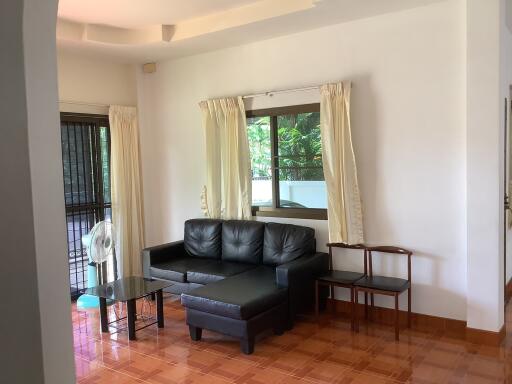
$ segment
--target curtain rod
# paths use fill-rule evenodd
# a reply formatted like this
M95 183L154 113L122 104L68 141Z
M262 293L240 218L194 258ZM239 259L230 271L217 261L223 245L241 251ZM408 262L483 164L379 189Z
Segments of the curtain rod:
M307 87L295 88L288 89L284 89L259 93L251 94L242 96L243 99L254 98L265 96L272 96L276 94L289 93L307 91L312 90L316 90L320 89L321 86L311 86ZM353 87L352 83L351 85L351 89Z
M106 107L106 108L110 107L110 105L104 104L92 103L73 101L63 100L59 100L59 104L64 104L79 105L97 107Z

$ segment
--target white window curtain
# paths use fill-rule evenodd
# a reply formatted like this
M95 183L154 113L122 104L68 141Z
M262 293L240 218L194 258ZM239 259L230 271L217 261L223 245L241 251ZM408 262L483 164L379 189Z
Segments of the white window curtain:
M109 110L109 116L111 139L111 182L112 218L117 234L116 252L120 276L142 276L142 268L141 251L144 245L144 231L139 152L139 138L136 107L111 106Z
M206 166L207 174L206 185L203 190L202 205L206 216L212 218L235 219L251 219L251 178L249 149L247 133L245 110L242 97L202 101L199 105L202 113L202 122L205 133L206 147Z
M358 183L356 162L352 142L350 120L350 98L351 86L350 82L323 85L320 89L321 95L321 103L320 112L322 145L323 167L326 182L328 199L328 216L329 242L342 242L350 244L355 244L364 242L361 200Z

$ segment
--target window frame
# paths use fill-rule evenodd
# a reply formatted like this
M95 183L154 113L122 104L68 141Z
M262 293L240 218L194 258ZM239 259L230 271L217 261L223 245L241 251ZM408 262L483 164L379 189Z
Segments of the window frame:
M270 117L270 132L271 154L272 199L272 207L266 207L252 206L252 212L253 216L262 217L270 217L293 218L304 219L327 220L327 209L323 208L283 208L276 205L280 199L278 167L279 154L278 153L278 141L277 118L282 115L289 115L315 112L320 113L320 103L307 104L279 107L246 111L246 118L261 117Z

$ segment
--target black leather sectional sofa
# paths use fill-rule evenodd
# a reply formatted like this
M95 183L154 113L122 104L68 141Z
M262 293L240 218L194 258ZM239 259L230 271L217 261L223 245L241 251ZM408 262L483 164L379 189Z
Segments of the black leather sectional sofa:
M181 293L181 300L186 310L187 322L192 340L200 340L203 328L223 333L240 339L242 352L249 354L253 352L255 336L264 330L273 329L277 335L292 327L295 314L311 308L314 302L314 282L316 277L328 271L328 254L317 253L314 230L307 227L284 224L236 220L192 219L185 223L184 240L145 249L143 253L144 275L148 277L172 281L174 285L169 289L174 293Z

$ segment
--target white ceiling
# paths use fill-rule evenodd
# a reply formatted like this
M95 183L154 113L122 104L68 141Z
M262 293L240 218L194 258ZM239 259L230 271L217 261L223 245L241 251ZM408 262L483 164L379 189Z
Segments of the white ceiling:
M64 19L83 23L100 24L125 28L140 28L158 24L175 24L190 19L200 17L257 2L260 0L59 0L58 16Z
M320 27L417 7L446 0L60 0L59 9L60 21L57 26L57 38L59 49L76 53L100 56L114 60L129 63L142 63L186 56L312 29Z

